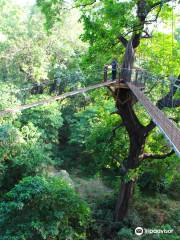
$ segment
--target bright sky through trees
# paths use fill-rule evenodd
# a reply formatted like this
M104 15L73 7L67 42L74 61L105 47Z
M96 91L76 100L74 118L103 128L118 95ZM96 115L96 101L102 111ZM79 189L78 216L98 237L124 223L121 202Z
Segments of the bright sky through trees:
M35 0L14 0L14 2L22 5L26 5L27 4L32 5L37 1Z

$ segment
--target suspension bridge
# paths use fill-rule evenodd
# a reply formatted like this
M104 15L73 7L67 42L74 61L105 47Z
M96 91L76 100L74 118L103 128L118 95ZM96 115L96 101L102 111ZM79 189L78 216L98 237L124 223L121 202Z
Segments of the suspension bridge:
M44 105L49 104L55 101L64 99L75 95L80 94L96 89L104 87L109 87L130 89L136 97L139 102L143 105L145 109L152 119L153 121L164 135L174 149L178 156L180 156L180 131L174 123L166 116L164 112L160 109L148 98L144 95L144 90L146 86L146 82L150 77L155 80L159 79L159 76L155 76L145 71L137 69L126 69L126 75L130 76L128 81L122 81L120 75L113 81L109 79L107 68L104 72L104 82L100 83L76 90L59 95L50 97L50 98L34 102L35 103L24 104L10 108L5 109L0 112L0 118L10 113L15 113L23 111L23 110ZM174 86L177 89L179 89L179 85L176 83L180 80L176 79Z

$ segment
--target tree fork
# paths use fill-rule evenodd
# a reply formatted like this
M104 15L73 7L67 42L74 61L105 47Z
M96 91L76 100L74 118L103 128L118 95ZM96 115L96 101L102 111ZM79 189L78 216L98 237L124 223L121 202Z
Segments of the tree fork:
M133 93L129 90L125 89L118 89L112 94L116 101L117 113L121 116L124 126L125 126L129 136L130 145L129 150L126 167L126 175L129 169L134 169L140 164L140 160L143 153L146 139L151 130L156 126L152 120L147 126L143 126L140 122L133 109L133 101L134 97ZM158 17L161 7L162 1L155 2L154 4L150 5L148 1L144 0L137 0L137 17L139 21L139 28L138 32L134 26L133 31L131 39L129 41L121 36L118 38L125 48L125 52L123 60L122 67L121 77L125 82L130 81L131 77L131 69L133 68L135 57L135 49L139 46L147 16L155 7L161 6L158 12L157 17ZM127 182L123 178L121 182L120 192L118 198L115 211L115 221L119 221L124 219L127 215L129 207L130 199L131 201L135 183L131 180ZM160 104L163 100L163 105L166 99L162 99L157 103ZM169 0L165 0L164 3L171 1ZM172 95L173 95L176 90L175 88Z

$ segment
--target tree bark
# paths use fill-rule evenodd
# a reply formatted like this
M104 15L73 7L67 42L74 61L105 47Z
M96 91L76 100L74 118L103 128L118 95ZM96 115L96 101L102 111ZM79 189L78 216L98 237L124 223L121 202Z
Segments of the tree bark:
M124 125L128 133L130 142L129 151L127 162L125 165L125 173L126 175L129 169L134 169L140 164L140 160L143 153L146 139L151 130L156 126L152 120L147 126L143 126L140 122L133 109L133 105L135 97L131 91L126 89L117 89L113 94L116 102L117 112L121 117ZM138 25L138 30L136 30L136 26L134 26L133 31L133 35L129 41L123 37L119 35L118 39L123 45L126 48L123 60L122 67L121 77L124 82L130 81L131 77L131 69L133 68L135 56L135 49L139 46L147 16L156 7L160 6L160 9L157 14L156 20L158 16L162 6L162 1L158 1L152 4L145 0L137 0L137 18L139 22ZM124 219L127 215L130 201L131 201L135 182L134 180L125 181L125 175L122 179L118 198L115 211L115 221L119 221ZM165 106L169 106L169 99L173 99L172 98L177 89L173 85L168 95L158 101L157 106L161 109ZM174 107L180 103L176 101L172 107ZM163 4L170 1L171 0L165 0Z
M128 210L131 198L132 198L134 186L134 182L132 181L127 182L123 181L122 180L120 191L118 198L117 205L116 203L115 216L115 221L119 221L124 219L124 217L126 217Z
M134 100L135 96L129 89L125 89L119 88L121 89L116 89L113 95L116 101L117 113L122 119L123 124L128 132L130 146L129 144L129 151L126 163L125 164L125 173L126 173L123 177L121 181L120 191L118 197L115 210L115 221L119 221L124 219L127 215L135 184L135 180L124 181L127 174L128 170L137 168L141 163L142 158L144 150L145 141L150 132L156 127L156 124L151 120L147 126L142 125L139 120L133 108ZM156 105L162 110L165 107L169 106L169 103L172 102L173 97L177 90L177 86L171 85L168 93L158 101ZM130 54L129 61L131 61L129 64L128 60L128 56L124 56L124 66L126 67L127 65L133 67L134 55L133 57L134 51L133 49L133 54ZM170 104L170 107L176 107L176 104ZM124 53L129 55L129 50ZM125 78L125 81L129 81L129 78ZM177 79L176 85L179 83ZM168 154L166 157L170 156Z
M119 89L116 93L116 106L118 110L118 112L122 119L124 126L125 126L129 136L130 145L129 148L129 152L126 164L125 163L126 172L131 169L132 169L136 168L139 164L139 156L143 153L146 137L145 130L144 126L140 123L133 109L133 98L134 98L133 94L130 90L124 89ZM126 217L128 210L130 201L132 197L135 182L131 180L127 182L125 180L125 175L121 182L120 191L117 202L115 212L115 221L117 221L121 220L125 217Z

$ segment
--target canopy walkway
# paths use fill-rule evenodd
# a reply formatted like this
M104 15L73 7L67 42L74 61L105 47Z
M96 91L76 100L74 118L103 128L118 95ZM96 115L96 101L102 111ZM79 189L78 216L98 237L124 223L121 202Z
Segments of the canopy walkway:
M14 108L10 108L0 111L0 117L2 117L9 113L14 113L35 107L44 105L49 104L55 101L60 100L79 94L84 93L91 90L107 86L111 86L117 88L125 88L130 89L137 98L139 102L143 105L155 124L156 124L168 140L178 155L180 156L180 131L172 121L168 119L168 117L156 106L145 96L142 90L145 88L145 82L148 77L149 72L136 69L127 70L128 79L132 79L129 81L121 81L121 77L120 74L117 80L113 81L106 81L109 77L107 72L104 72L104 78L105 82L93 85L73 91L65 93L61 95L51 97L47 99L42 100L32 103L16 106ZM179 89L179 84L175 86Z
M93 85L85 88L81 88L77 90L62 94L63 95L54 96L44 100L39 101L32 103L16 106L13 108L8 108L4 110L0 111L0 117L1 117L8 114L9 113L14 113L22 111L26 109L28 109L39 106L46 105L58 100L62 100L68 97L70 97L79 94L84 93L91 90L99 88L106 86L109 86L116 83L113 81L107 81L109 82L105 82L98 84Z
M126 83L135 95L139 101L145 108L148 113L151 117L154 122L159 128L163 133L179 156L180 154L180 131L172 121L168 119L164 113L149 100L148 99L139 89L138 87L131 83Z

